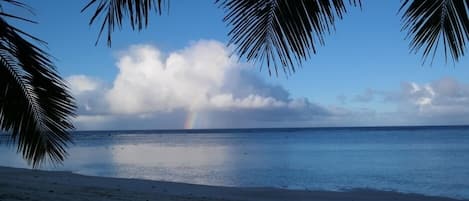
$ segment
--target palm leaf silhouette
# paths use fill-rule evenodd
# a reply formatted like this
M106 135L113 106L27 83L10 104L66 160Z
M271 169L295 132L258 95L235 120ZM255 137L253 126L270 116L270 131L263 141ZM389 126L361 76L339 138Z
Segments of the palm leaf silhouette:
M44 51L22 37L27 37L36 42L45 43L38 39L8 24L5 18L22 19L22 18L5 13L1 10L0 20L0 129L9 134L10 143L17 143L17 149L29 163L36 167L49 158L51 162L62 162L66 154L66 147L71 140L68 130L73 129L70 117L74 115L75 105L66 85L57 73L49 55ZM5 3L10 3L16 6L27 8L24 4L11 0L1 0Z
M257 0L218 0L216 1L226 12L225 20L231 28L228 34L231 38L229 43L234 44L237 52L241 56L246 56L247 60L267 65L270 74L272 65L277 75L280 65L285 73L295 72L295 66L301 66L302 62L310 57L310 52L316 53L318 44L324 45L324 36L332 31L337 18L342 18L347 11L346 6L347 3L342 0L267 0L263 1ZM354 6L359 5L361 1L347 1Z
M107 29L107 42L108 46L111 46L112 38L111 36L114 31L116 27L122 30L123 23L125 19L129 18L132 30L141 30L148 26L149 18L150 13L154 10L161 15L162 9L163 0L92 0L80 11L83 12L91 7L95 5L96 9L94 13L89 22L91 26L99 17L104 18L101 24L96 44L98 43L101 36L103 32Z
M445 59L447 59L449 54L454 61L457 61L465 54L466 44L469 38L469 20L468 16L469 4L469 0L404 0L400 9L403 13L403 29L408 29L408 37L412 37L410 44L411 50L416 52L423 48L423 56L424 62L431 53L433 60L439 45L443 44Z
M361 6L361 0L214 0L226 12L224 20L231 29L228 34L230 38L229 44L234 44L238 55L261 65L266 64L270 74L272 66L277 75L280 67L287 74L294 72L296 67L301 65L304 61L317 52L318 45L324 45L325 36L333 30L336 20L342 18L347 11L348 6ZM403 30L408 30L408 37L411 38L410 49L417 52L423 49L423 57L424 61L432 51L435 56L439 42L443 44L445 59L450 55L456 62L464 53L469 35L468 28L468 20L469 0L402 0L401 12L403 12ZM111 35L117 25L121 29L124 19L129 18L133 29L144 29L149 19L148 14L153 7L143 5L154 5L156 11L161 12L161 0L91 0L83 10L88 9L91 5L96 5L96 10L90 21L92 25L98 16L105 16L99 34L100 35L107 26L108 34L108 45L111 45Z

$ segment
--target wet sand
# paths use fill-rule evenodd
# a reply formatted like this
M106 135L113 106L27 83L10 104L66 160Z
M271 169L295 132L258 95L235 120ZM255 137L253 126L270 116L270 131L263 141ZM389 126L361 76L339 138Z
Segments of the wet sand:
M393 192L361 189L342 192L327 191L290 190L271 188L251 188L223 187L167 182L133 179L110 178L78 175L70 172L44 171L14 168L0 167L0 201L19 201L30 200L47 201L51 200L78 201L86 200L95 201L106 201L110 200L127 201L230 201L350 201L455 201L457 199Z

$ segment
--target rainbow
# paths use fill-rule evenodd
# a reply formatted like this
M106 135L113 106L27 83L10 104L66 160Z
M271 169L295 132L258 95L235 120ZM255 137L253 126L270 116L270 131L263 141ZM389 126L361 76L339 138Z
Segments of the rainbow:
M197 112L195 111L189 111L184 124L184 129L193 129L195 126L197 119Z

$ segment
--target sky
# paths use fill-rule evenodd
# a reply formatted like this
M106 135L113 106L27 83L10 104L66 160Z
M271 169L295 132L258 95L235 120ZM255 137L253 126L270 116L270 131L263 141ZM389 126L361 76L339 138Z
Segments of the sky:
M89 1L25 0L34 10L35 15L15 8L9 8L11 12L36 20L38 24L11 22L26 31L48 42L47 50L53 56L60 74L67 82L78 104L77 117L73 119L78 130L113 129L164 129L197 128L284 127L427 125L469 124L469 60L466 56L457 63L445 62L441 50L433 63L422 63L421 54L410 52L406 32L401 30L399 1L365 1L361 9L352 7L345 17L336 24L336 30L326 38L325 45L292 75L269 76L266 70L238 58L227 45L229 29L223 21L224 12L210 1L174 0L170 2L169 12L162 15L152 15L148 29L141 31L131 31L129 25L114 33L112 47L106 47L106 41L102 40L95 46L99 26L88 26L92 11L81 13L81 9Z

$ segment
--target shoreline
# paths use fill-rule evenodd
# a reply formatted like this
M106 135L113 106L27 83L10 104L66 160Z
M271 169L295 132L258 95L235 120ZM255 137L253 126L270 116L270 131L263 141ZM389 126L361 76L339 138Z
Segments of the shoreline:
M72 172L35 170L5 167L0 167L0 200L5 201L34 200L67 200L71 201L86 200L116 200L149 201L153 200L164 201L266 201L319 201L323 200L334 201L374 201L378 200L385 201L397 200L402 201L455 201L459 199L424 195L366 189L359 189L347 191L294 190L271 188L264 188L222 187L180 183L159 181L136 179L114 178L79 175Z

